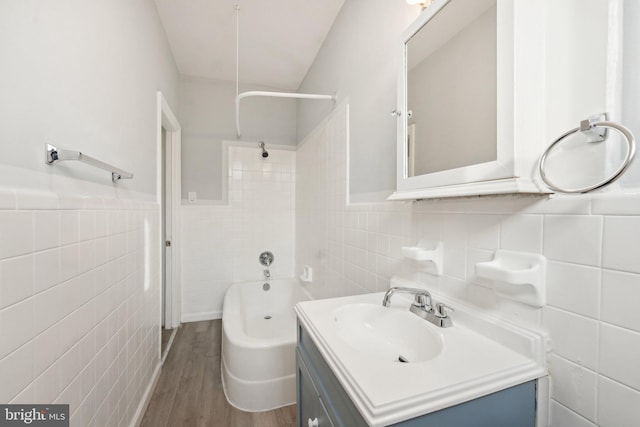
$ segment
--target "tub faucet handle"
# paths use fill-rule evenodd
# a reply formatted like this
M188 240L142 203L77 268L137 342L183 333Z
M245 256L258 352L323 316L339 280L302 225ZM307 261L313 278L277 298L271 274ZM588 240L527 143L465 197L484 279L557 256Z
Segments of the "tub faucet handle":
M274 256L272 252L268 251L263 251L259 256L259 263L263 266L267 267L268 268L272 264L274 260Z

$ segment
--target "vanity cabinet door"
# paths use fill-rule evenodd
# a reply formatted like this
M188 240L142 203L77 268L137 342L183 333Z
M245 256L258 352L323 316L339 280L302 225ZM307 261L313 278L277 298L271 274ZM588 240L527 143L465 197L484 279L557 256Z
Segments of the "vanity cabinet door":
M335 427L364 427L368 425L362 417L355 406L319 351L304 328L299 325L298 330L298 347L296 351L298 364L298 374L301 374L300 369L301 365L306 374L310 379L321 404L329 415L331 421ZM303 386L298 378L298 387ZM298 405L302 401L298 395ZM301 425L306 427L306 423Z
M298 352L296 352L297 364L297 391L298 395L297 398L298 406L297 410L298 414L298 427L334 427L329 417L319 394L316 389L308 371Z
M531 381L516 386L447 408L393 425L390 427L536 427L536 381Z

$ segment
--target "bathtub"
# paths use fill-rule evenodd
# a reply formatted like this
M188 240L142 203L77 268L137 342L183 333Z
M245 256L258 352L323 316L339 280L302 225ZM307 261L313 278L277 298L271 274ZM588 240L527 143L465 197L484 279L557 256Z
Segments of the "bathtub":
M223 303L221 372L223 388L227 399L231 405L242 410L252 412L269 410L295 403L296 399L295 357L296 335L296 318L293 308L296 302L313 299L296 279L275 279L269 281L270 287L268 291L263 290L264 281L238 283L232 284L226 292Z

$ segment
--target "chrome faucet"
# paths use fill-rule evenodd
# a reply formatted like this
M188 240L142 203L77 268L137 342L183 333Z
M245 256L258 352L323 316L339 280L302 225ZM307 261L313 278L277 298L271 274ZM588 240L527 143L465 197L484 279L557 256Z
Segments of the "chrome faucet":
M452 322L448 312L454 310L439 302L434 303L433 299L428 291L421 289L405 287L391 287L385 294L382 303L384 307L389 307L391 298L394 293L406 293L414 295L414 300L410 307L410 311L420 317L439 327L452 327Z
M268 269L264 269L263 272L264 277L266 280L270 279L270 270Z
M417 305L420 307L428 307L428 309L431 309L431 296L429 292L425 290L415 288L403 287L391 287L385 294L382 303L384 307L389 307L391 300L392 295L395 293L406 293L415 295L415 299L413 305Z

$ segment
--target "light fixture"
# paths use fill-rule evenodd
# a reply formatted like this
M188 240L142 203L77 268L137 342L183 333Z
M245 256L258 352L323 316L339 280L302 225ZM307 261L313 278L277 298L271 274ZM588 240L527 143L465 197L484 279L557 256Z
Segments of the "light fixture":
M422 9L423 10L424 10L430 6L433 1L434 0L406 0L406 2L410 5L420 5Z

